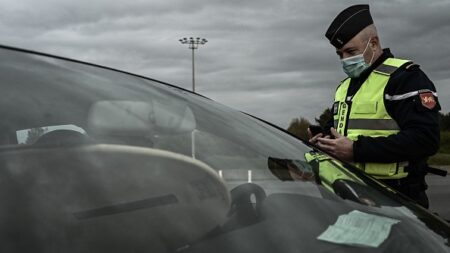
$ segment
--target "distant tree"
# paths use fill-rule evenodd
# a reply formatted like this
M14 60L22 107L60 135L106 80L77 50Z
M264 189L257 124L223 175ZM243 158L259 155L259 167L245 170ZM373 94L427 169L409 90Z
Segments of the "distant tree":
M450 113L445 114L441 113L439 113L440 117L440 127L441 131L450 131Z
M301 139L306 140L308 140L308 135L307 130L310 125L311 125L309 121L306 119L302 117L300 118L296 118L292 119L290 124L287 130L289 132Z
M320 125L323 129L327 124L333 117L333 115L329 107L323 111L323 113L318 117L320 118L315 118L316 123Z
M38 138L44 134L47 130L47 128L37 127L39 128L33 128L29 130L28 129L27 138L25 142L27 144L31 144L35 143Z

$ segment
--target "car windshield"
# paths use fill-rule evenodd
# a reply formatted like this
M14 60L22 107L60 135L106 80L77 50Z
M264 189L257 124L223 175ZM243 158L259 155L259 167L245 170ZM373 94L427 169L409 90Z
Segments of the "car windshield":
M253 117L219 104L207 98L158 81L102 67L20 50L1 48L0 81L2 88L0 134L1 192L4 203L0 209L2 251L67 252L93 251L102 252L208 252L212 251L227 252L362 252L376 250L388 252L448 252L450 229L445 222L417 206L396 192L372 179L353 167L309 146L286 132Z

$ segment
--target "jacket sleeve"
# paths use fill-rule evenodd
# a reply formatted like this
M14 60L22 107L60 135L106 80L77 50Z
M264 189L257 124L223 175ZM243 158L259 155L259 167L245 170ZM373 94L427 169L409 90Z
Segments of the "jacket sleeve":
M421 70L417 65L407 69L406 68L400 69L392 75L385 89L385 94L396 97L396 100L384 98L386 108L391 117L395 120L401 129L399 133L385 137L377 137L359 136L353 145L354 153L354 160L357 162L374 162L385 163L417 160L426 158L438 152L440 139L439 120L439 113L440 107L437 97L435 86ZM429 101L430 99L436 101L433 107L433 101Z

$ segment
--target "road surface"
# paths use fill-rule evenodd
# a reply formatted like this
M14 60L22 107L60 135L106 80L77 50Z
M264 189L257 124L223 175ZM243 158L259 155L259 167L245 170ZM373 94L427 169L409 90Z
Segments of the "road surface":
M427 191L430 203L430 211L438 213L442 217L450 222L450 174L445 177L438 176L429 174L426 178L426 181L429 187ZM450 166L439 167L445 169L450 173ZM438 167L437 165L433 167Z

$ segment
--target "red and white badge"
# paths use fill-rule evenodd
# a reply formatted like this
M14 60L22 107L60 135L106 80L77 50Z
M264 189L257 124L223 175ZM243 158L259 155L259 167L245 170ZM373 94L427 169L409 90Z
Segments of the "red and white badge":
M432 109L436 106L436 101L434 96L432 92L424 92L419 94L420 96L421 102L423 106L431 110Z

